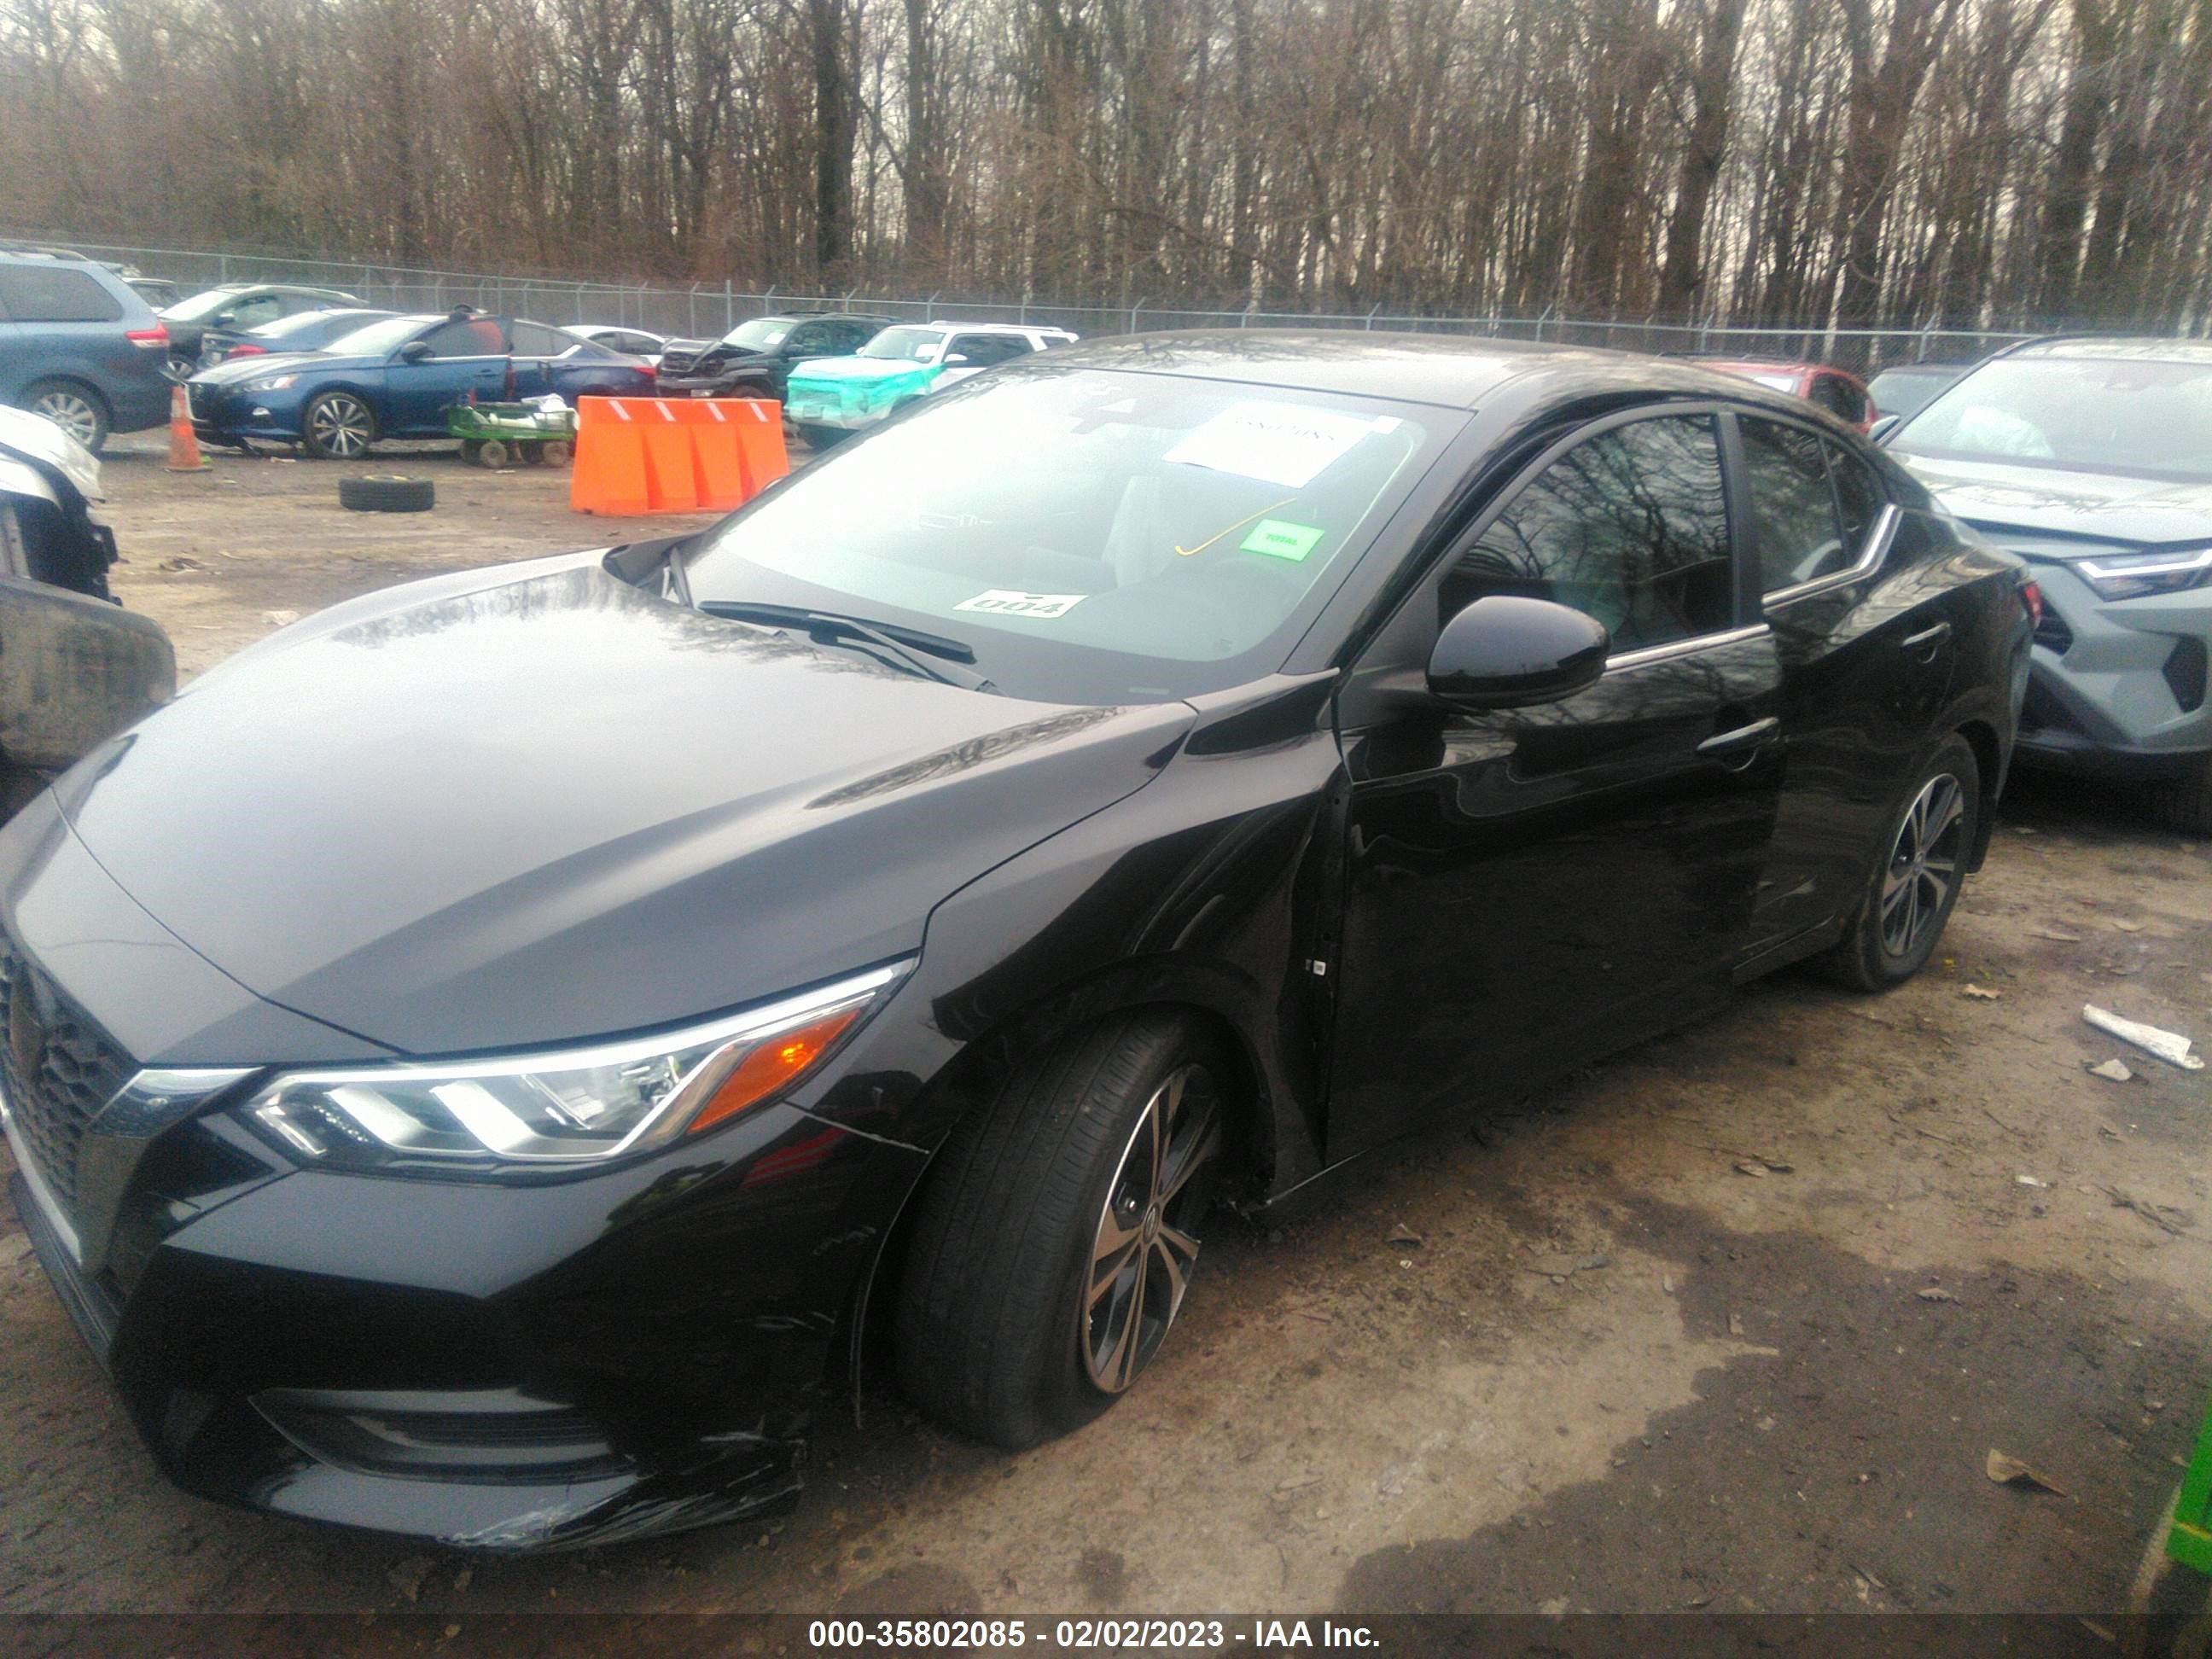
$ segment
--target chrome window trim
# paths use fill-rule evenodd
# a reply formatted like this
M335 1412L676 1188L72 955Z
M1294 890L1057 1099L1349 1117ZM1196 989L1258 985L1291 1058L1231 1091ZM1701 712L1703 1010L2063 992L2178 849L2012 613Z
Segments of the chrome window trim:
M1847 568L1767 592L1762 597L1762 609L1766 611L1854 582L1874 571L1887 556L1902 517L1901 509L1893 502L1885 503L1867 538L1859 560Z
M1763 622L1716 633L1698 635L1608 657L1604 671L1606 676L1697 653L1701 651L1753 641L1771 634L1769 625Z

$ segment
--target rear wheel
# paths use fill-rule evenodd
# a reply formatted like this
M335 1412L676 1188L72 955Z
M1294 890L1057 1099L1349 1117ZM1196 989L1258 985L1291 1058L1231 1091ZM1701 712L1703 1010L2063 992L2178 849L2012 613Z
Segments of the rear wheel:
M2154 784L2150 794L2151 808L2161 825L2187 836L2212 836L2212 753L2196 757L2186 769L2176 778Z
M302 415L302 434L307 451L321 459L356 459L366 454L376 437L374 415L361 398L347 392L331 392L318 396L308 404Z
M1212 1043L1188 1017L1161 1010L1109 1021L1071 1036L1018 1071L993 1102L956 1130L921 1199L896 1321L899 1368L909 1395L950 1427L1009 1448L1022 1448L1079 1426L1108 1409L1153 1360L1182 1307L1224 1141L1224 1067Z
M49 420L96 455L100 453L110 431L110 418L105 403L93 389L74 380L50 380L35 382L25 391L23 405L28 411Z
M1853 988L1872 992L1889 989L1917 974L1936 950L1956 902L1978 833L1981 806L1978 765L1972 746L1955 734L1944 742L1915 775L1915 782L1890 820L1883 850L1857 915L1843 939L1823 960L1832 977Z

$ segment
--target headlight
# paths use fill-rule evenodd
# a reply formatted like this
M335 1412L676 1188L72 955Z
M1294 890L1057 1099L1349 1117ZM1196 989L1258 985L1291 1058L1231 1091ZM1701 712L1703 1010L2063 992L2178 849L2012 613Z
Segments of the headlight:
M504 1164L541 1168L574 1166L648 1150L717 1126L780 1094L819 1066L908 970L903 962L684 1031L568 1051L439 1065L400 1065L283 1073L238 1110L247 1123L311 1166L483 1169Z
M293 386L299 378L298 374L289 374L249 381L243 389L246 392L256 394L286 389Z
M2074 561L2074 568L2100 598L2110 601L2186 590L2212 580L2212 547L2191 550L2129 555L2101 555Z

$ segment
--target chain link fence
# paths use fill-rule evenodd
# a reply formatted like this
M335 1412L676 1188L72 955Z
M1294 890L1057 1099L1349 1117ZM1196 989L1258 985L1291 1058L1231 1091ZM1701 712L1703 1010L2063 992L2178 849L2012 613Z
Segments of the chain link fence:
M1339 313L1194 308L1155 302L1149 295L1120 305L1071 306L974 300L941 293L888 296L863 289L829 295L701 284L676 288L599 281L421 270L390 265L89 243L53 233L10 237L70 249L173 281L186 292L231 282L287 282L343 289L373 307L437 313L459 303L556 325L605 324L684 337L718 337L750 318L785 311L859 311L908 322L938 319L1058 326L1085 336L1194 329L1293 328L1431 332L1564 343L1649 352L1837 362L1867 372L1907 362L1970 362L2003 344L2033 336L2022 331L1744 327L1565 318L1548 311L1536 317L1407 315L1382 312Z

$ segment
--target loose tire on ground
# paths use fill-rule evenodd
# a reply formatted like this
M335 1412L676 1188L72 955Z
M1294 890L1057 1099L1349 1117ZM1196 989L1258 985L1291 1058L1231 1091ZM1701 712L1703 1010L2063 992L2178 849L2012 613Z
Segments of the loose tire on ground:
M1163 1009L1115 1018L1071 1035L1018 1069L993 1101L959 1125L927 1179L900 1286L895 1332L899 1370L910 1398L949 1427L1016 1449L1078 1427L1106 1410L1152 1359L1179 1311L1224 1142L1225 1065L1201 1027L1186 1015ZM1157 1154L1154 1125L1167 1131Z
M1850 988L1868 992L1887 991L1915 975L1936 951L1954 906L1978 832L1982 803L1975 752L1963 737L1954 734L1914 773L1911 782L1888 817L1881 848L1861 905L1844 939L1819 961L1829 977Z
M354 511L393 513L430 511L434 503L434 484L430 479L380 474L340 479L338 492L341 506Z

